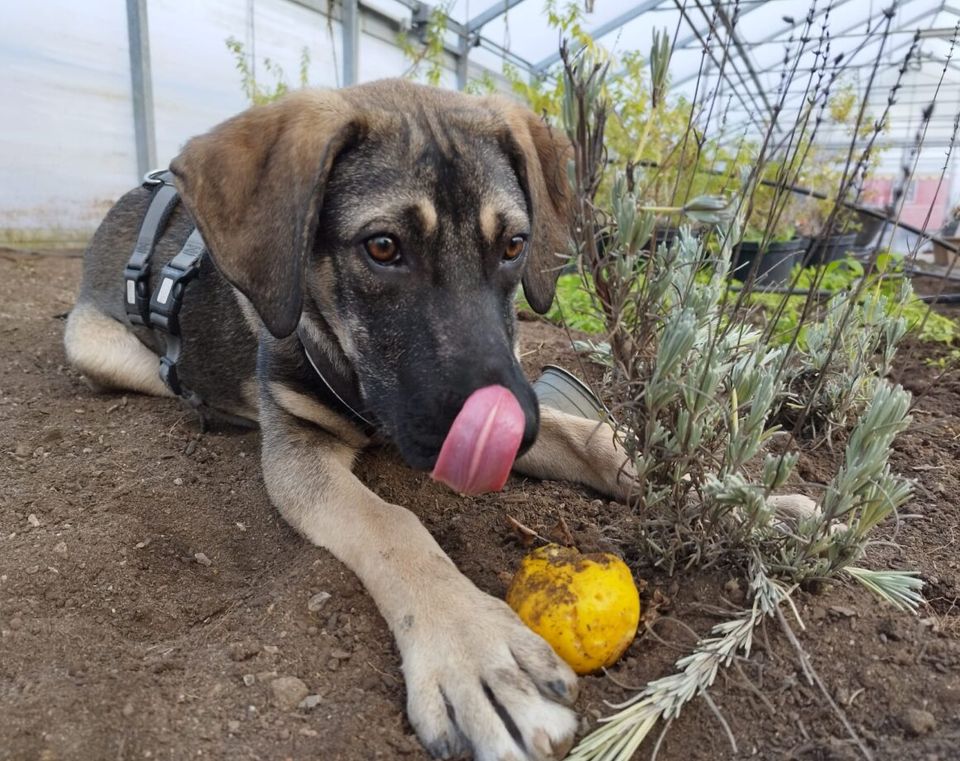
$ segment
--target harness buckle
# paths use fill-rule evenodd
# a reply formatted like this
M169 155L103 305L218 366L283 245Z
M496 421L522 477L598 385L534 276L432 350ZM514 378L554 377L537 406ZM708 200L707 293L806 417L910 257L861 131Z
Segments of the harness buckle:
M174 394L178 396L182 396L183 390L179 378L177 368L177 361L168 356L164 356L160 358L159 374L161 379Z
M159 329L170 335L179 336L180 332L179 315L183 302L182 298L185 287L200 274L200 268L205 247L202 239L196 231L188 239L179 253L161 270L159 283L149 303L149 318L151 326Z
M136 325L149 326L150 299L148 291L148 283L150 272L150 265L148 261L141 265L128 263L124 269L125 291L124 297L126 312L131 323Z

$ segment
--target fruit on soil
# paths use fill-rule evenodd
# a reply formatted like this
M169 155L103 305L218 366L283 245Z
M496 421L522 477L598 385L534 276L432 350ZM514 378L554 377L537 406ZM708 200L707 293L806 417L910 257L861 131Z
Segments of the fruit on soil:
M615 663L634 639L640 619L639 593L627 565L617 556L607 553L582 554L575 549L552 544L529 553L523 560L508 589L506 601L527 626L544 638L563 659L579 674L587 674Z

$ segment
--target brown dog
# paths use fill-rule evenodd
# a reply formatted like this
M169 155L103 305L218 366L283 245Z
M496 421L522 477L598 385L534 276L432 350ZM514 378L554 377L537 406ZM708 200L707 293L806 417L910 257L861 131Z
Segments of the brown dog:
M457 569L412 513L371 493L350 471L356 452L374 439L390 441L413 468L432 468L465 403L479 388L502 387L516 400L520 425L518 471L536 477L579 481L616 498L627 489L619 475L623 461L608 427L540 407L517 362L514 296L521 281L529 303L541 313L549 307L568 232L567 145L531 112L505 99L468 97L395 80L336 91L295 93L271 105L251 109L191 141L171 165L183 203L173 212L155 249L154 272L178 251L196 224L217 268L207 267L183 299L180 377L210 411L261 425L263 473L270 498L289 522L310 541L328 549L360 577L394 633L403 660L409 719L428 750L443 758L471 751L479 760L562 758L574 738L576 679L571 670L500 601L481 592ZM127 320L121 277L152 192L141 187L126 195L108 214L87 251L79 300L68 321L65 339L69 360L96 385L171 396L157 372L164 338ZM358 425L335 404L304 350L308 343L322 354L323 364L351 380L371 430Z

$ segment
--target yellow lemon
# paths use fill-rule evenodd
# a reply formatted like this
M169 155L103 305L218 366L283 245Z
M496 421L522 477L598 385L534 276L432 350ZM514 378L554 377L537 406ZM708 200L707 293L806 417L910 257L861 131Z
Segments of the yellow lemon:
M579 674L587 674L615 663L635 637L640 617L639 594L629 569L621 559L609 553L583 554L574 549L551 544L533 551L524 558L507 592L506 601L526 625L545 639L560 657Z

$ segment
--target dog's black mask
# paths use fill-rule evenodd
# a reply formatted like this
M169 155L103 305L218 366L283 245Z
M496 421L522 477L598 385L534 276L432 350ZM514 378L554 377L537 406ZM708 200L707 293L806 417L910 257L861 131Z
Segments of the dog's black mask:
M526 417L521 453L535 441L539 422L538 403L515 358L515 295L527 263L531 224L527 198L511 159L495 139L480 139L450 126L441 134L423 134L407 123L391 137L367 139L340 154L332 168L318 222L318 233L307 281L308 291L356 372L365 405L399 449L407 464L417 468L432 468L453 421L471 392L496 383L512 391Z

